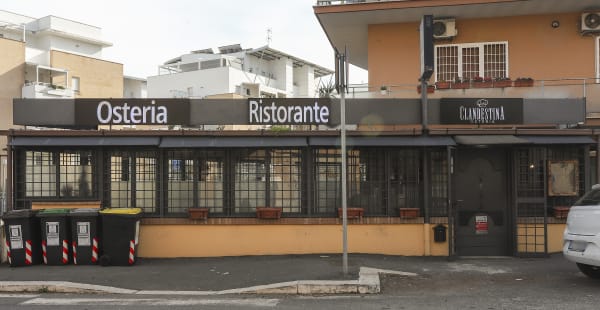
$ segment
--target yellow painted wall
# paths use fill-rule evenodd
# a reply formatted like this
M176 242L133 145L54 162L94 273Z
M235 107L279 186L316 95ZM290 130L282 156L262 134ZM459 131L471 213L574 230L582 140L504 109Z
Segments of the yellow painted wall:
M208 257L254 255L310 254L317 253L342 253L342 227L338 225L142 225L138 255L142 257ZM427 224L399 224L395 225L348 225L348 245L350 253L362 253L396 255L419 256L426 255L426 247L431 255L448 255L448 243L433 243L433 230L427 248L424 243L425 229L432 227Z
M69 79L75 76L80 78L80 90L76 97L87 98L122 98L123 94L123 65L121 64L84 56L53 50L50 55L51 66L69 70ZM52 81L57 84L63 84L58 80ZM71 81L69 80L69 86L71 86ZM56 79L63 78L58 76Z
M25 45L23 42L0 38L0 130L12 128L13 124L12 113L13 113L12 104L13 98L20 98L25 76ZM4 150L6 147L6 136L0 136L0 154L7 154Z
M528 16L520 16L484 19L456 19L458 34L453 40L436 41L435 44L481 43L486 42L507 41L509 49L509 74L510 78L531 77L538 80L565 77L595 77L595 36L581 36L579 32L580 12L575 13ZM420 75L419 28L418 23L405 23L401 24L380 24L368 25L368 49L369 83L377 88L381 85L418 84L417 79ZM560 21L560 27L552 28L550 23L555 20Z
M566 224L548 224L548 249L549 253L555 253L562 252L563 242L563 233L566 227Z
M517 238L518 250L520 252L531 252L544 253L544 228L543 224L538 224L534 228L532 224L518 224ZM547 241L548 253L558 253L562 251L563 234L566 224L562 223L555 224L548 224L547 229Z

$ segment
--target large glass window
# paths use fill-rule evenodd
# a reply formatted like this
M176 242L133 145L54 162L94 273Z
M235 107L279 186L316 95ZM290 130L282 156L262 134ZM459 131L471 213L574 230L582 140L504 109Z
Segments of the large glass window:
M157 195L157 189L156 185L159 178L157 171L157 156L156 152L150 151L114 151L109 154L107 164L108 168L107 172L109 175L105 176L105 180L110 180L108 186L105 186L105 201L110 201L110 207L115 208L137 207L142 209L146 213L156 213Z
M465 44L437 45L435 49L435 55L436 81L455 81L458 77L472 79L476 77L491 78L501 78L508 77L508 42L491 42L489 43L475 43Z
M83 199L88 199L94 197L94 173L95 159L91 151L65 151L61 152L47 151L26 151L25 156L24 179L25 197L34 198L55 198L68 199L72 198Z

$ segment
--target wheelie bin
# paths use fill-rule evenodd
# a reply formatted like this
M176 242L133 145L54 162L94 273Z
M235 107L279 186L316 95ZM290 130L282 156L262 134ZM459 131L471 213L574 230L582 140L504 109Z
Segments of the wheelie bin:
M134 265L136 259L137 247L139 243L139 235L141 212L141 208L108 208L100 211L102 226L102 237L103 253L100 258L100 265L105 266L111 265L124 266Z
M42 259L41 253L40 236L40 229L39 218L36 218L37 210L24 209L26 210L12 210L7 212L2 216L5 223L5 235L8 261L11 267L26 266L36 264L40 264Z
M72 250L73 264L80 265L92 265L98 263L101 248L100 241L100 223L98 213L99 209L89 208L71 209L69 216L71 224L72 246Z
M70 209L45 209L38 212L36 216L40 218L40 226L42 238L41 244L42 246L42 256L44 264L49 265L62 265L69 264L71 257L70 245L71 235L71 230L68 216Z

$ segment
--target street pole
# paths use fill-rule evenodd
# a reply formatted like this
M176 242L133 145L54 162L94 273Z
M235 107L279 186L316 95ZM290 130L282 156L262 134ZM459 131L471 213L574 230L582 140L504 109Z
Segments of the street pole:
M342 158L341 177L342 213L343 235L343 271L344 275L348 275L348 249L347 226L347 186L346 188L347 180L347 176L346 172L347 168L346 137L346 126L345 103L345 89L342 89L341 96L340 104L341 122L341 153Z

